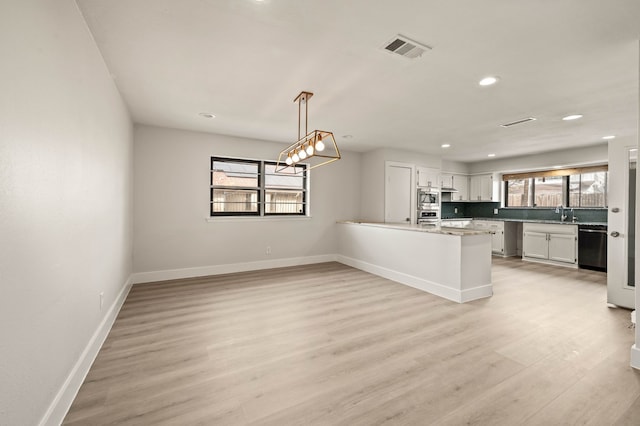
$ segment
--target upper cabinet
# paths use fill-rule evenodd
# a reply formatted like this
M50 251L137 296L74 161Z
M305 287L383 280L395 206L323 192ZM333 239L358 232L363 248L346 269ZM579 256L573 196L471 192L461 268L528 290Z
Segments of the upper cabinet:
M452 177L453 187L459 192L453 192L451 196L452 201L469 201L469 176L463 175L454 174Z
M440 183L442 191L445 193L448 193L447 189L454 189L458 192L450 192L451 196L450 201L469 201L469 178L467 175L457 174L448 174L446 173L441 175ZM444 200L448 201L449 197Z
M484 174L482 175L474 175L470 177L470 195L469 197L470 201L493 201L494 190L493 185L493 176L490 174Z
M440 188L439 182L440 174L440 170L431 168L422 167L418 166L416 169L417 177L417 187L425 187Z

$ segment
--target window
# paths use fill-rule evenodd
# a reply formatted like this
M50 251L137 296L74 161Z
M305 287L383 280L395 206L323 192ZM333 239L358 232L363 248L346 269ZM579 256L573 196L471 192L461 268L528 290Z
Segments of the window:
M573 175L569 177L569 205L577 207L602 207L607 205L607 186L608 172L601 171L599 172L588 173L577 175Z
M210 216L254 216L277 215L306 215L307 205L307 193L305 172L307 166L299 163L294 167L290 167L279 173L275 172L277 163L268 161L233 159L218 157L211 157Z
M561 205L569 207L588 207L595 208L607 206L607 188L608 170L607 166L590 167L554 170L526 173L510 174L502 176L505 183L505 207L555 207Z
M531 194L531 190L532 186L530 177L525 179L515 179L506 182L506 192L507 196L505 197L507 206L516 207L526 207L532 205Z
M544 177L534 178L533 183L533 207L555 207L561 205L566 205L563 196L563 186L564 176L551 176L549 177Z

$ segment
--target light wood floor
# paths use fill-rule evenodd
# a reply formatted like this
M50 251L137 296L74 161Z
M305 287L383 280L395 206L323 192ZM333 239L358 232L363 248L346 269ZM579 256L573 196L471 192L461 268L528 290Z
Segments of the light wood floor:
M640 372L629 368L629 352L634 339L627 310L606 307L606 274L529 263L516 259L493 259L494 297L461 305L336 263L140 285L133 287L109 336L64 422L69 425L133 424L138 425L371 425L375 424L438 425L558 425L563 424L640 425Z

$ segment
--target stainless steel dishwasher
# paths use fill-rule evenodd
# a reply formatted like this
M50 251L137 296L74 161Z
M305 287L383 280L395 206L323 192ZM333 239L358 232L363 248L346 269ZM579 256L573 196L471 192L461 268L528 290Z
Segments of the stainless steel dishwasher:
M579 225L578 246L578 264L580 268L592 269L606 272L607 268L607 225Z

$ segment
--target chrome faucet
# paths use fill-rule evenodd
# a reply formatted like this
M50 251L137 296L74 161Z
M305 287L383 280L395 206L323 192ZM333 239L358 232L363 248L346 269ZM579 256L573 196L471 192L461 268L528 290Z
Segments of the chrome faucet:
M565 215L565 209L563 205L556 206L555 213L559 213L561 215L560 217L560 221L563 222L566 220L568 215Z
M572 220L571 218L572 223L573 223L577 222L578 218L575 215L574 208L572 207L570 211L572 216Z

